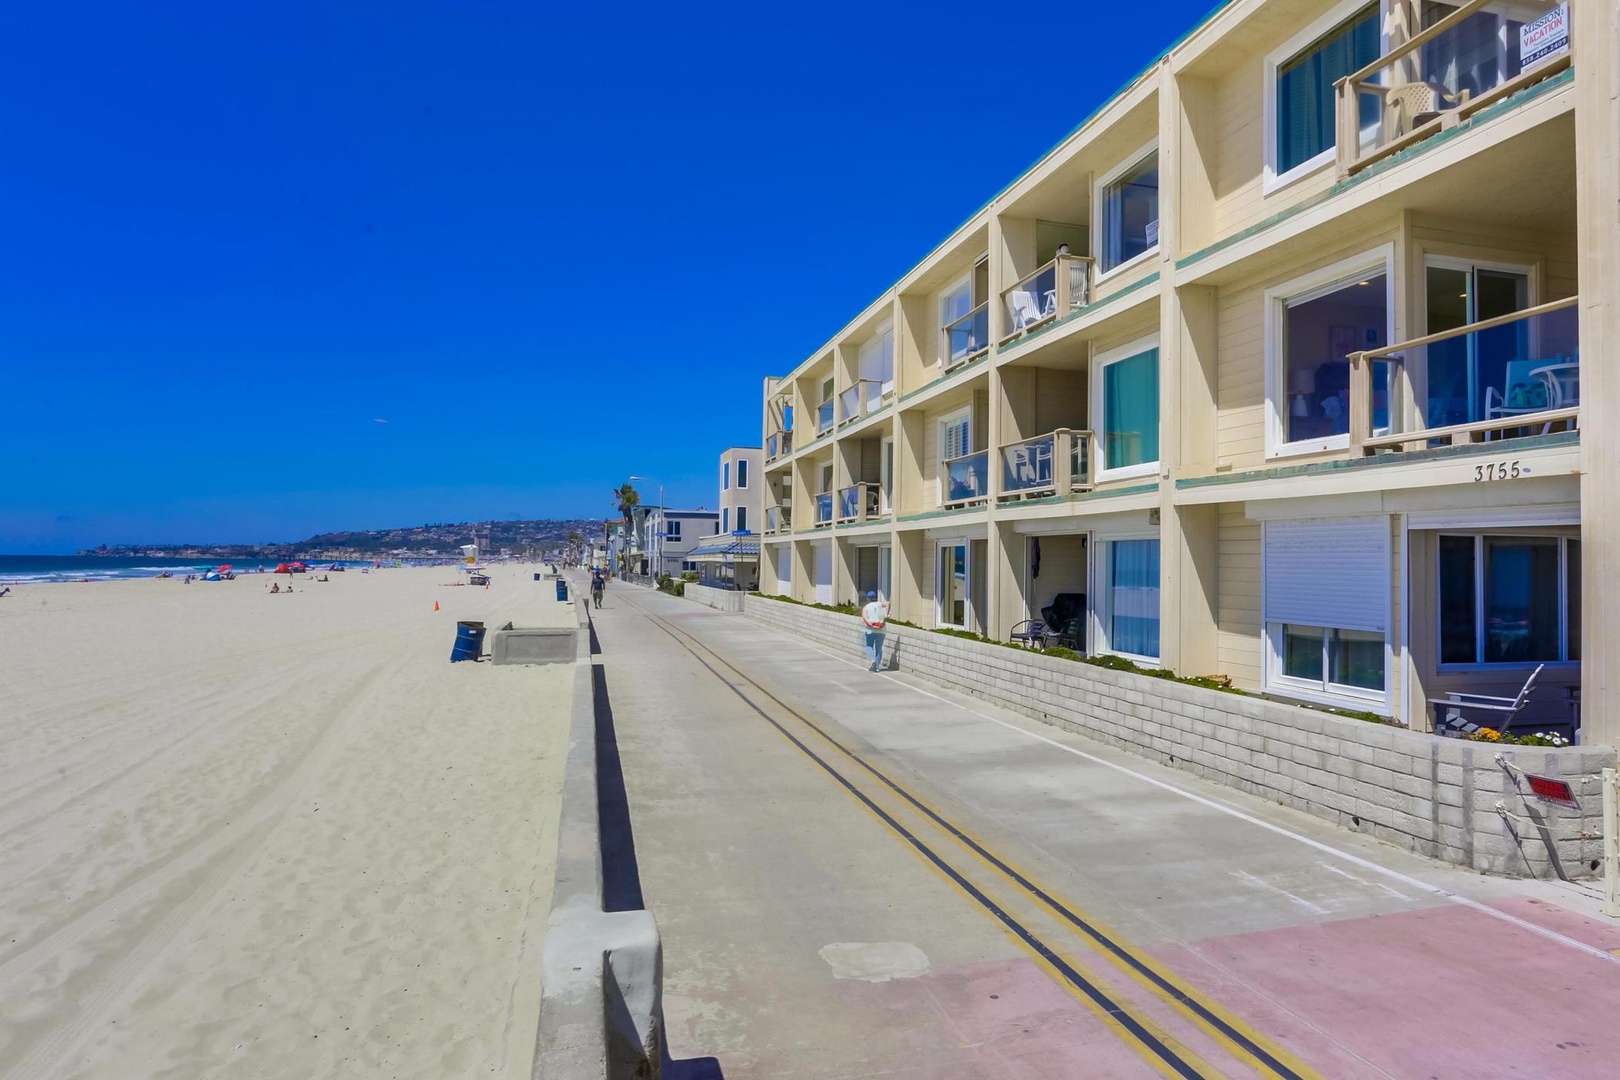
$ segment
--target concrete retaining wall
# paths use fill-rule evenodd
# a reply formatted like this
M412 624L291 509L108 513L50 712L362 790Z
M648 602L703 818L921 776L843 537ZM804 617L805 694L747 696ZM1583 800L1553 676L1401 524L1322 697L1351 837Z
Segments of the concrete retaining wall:
M588 607L578 602L578 628L569 744L559 824L559 840L552 903L544 951L542 993L533 1080L569 1078L619 1080L658 1080L663 1046L661 999L662 960L659 933L648 911L603 911L602 834L599 815L595 685L592 670Z
M1011 648L890 624L885 655L899 669L1008 708L1451 863L1490 872L1539 877L1593 877L1601 855L1601 770L1616 763L1610 747L1537 748L1493 745L1445 738L1243 695L1231 694ZM859 659L860 621L857 617L750 595L743 606L746 616ZM1577 793L1578 809L1547 805L1531 796L1524 772L1566 779Z
M685 598L721 611L732 612L741 612L743 608L745 594L734 590L728 590L688 583L683 590Z

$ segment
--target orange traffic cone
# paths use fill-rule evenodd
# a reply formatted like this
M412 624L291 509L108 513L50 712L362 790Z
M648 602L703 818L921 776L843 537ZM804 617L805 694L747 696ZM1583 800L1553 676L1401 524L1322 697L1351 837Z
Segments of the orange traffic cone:
M436 613L440 611L440 605L438 601L435 601L433 609Z

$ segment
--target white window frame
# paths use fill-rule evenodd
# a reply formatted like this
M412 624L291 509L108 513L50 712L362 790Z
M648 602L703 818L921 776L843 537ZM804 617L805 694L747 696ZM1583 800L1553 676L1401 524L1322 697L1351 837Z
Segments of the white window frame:
M1105 431L1106 411L1104 369L1114 363L1133 358L1147 351L1160 349L1160 334L1154 333L1127 344L1095 355L1091 361L1092 430L1098 435L1098 461L1092 464L1096 471L1095 479L1099 482L1152 475L1156 476L1160 470L1160 459L1116 468L1107 466ZM1159 383L1161 398L1164 381L1161 369ZM1158 434L1162 437L1162 426Z
M729 490L731 466L729 461L722 463L722 478L721 491Z
M1387 712L1395 659L1391 636L1387 629L1383 634L1384 670L1384 686L1377 690L1328 682L1330 666L1327 650L1328 633L1333 630L1347 630L1342 627L1321 627L1323 678L1321 682L1313 682L1286 674L1283 667L1283 625L1304 625L1266 622L1265 627L1264 687L1269 692L1276 692L1284 696L1332 706L1359 709L1376 706L1368 711Z
M1264 322L1266 439L1265 456L1270 459L1348 449L1349 433L1285 443L1284 411L1287 407L1287 381L1283 373L1283 357L1279 346L1284 335L1288 305L1305 302L1330 294L1359 279L1383 274L1385 278L1386 327L1385 342L1394 343L1395 292L1396 286L1393 243L1343 260L1266 290L1264 297Z
M722 534L730 532L729 526L730 522L729 509L723 507L721 511L721 519L719 532Z
M882 398L887 398L894 393L897 366L895 328L892 318L887 318L882 321L871 335L856 348L856 378L859 380L867 377L862 368L862 355L869 347L879 344L885 336L889 336L889 373L887 379L879 380ZM866 401L860 402L863 416L866 412Z
M1138 165L1150 154L1158 154L1158 140L1154 139L1126 157L1122 162L1095 182L1093 186L1093 220L1099 223L1098 238L1106 231L1104 193L1112 183ZM1099 254L1095 284L1100 284L1158 255L1161 244L1156 243L1143 252L1106 271L1102 269ZM1098 252L1102 251L1100 238L1092 250ZM1161 215L1158 220L1162 220L1162 200L1161 196Z
M1262 194L1269 195L1331 165L1336 160L1336 142L1314 157L1281 174L1277 173L1277 77L1279 69L1367 5L1367 0L1343 0L1326 13L1265 57L1263 65L1263 106L1264 130ZM1380 27L1380 55L1388 54L1389 48L1387 0L1378 0Z
M966 442L970 448L973 438L973 410L970 404L941 415L936 421L937 425L938 456L936 464L936 503L939 507L944 505L945 476L944 463L951 459L946 456L946 443L945 432L950 425L965 419L968 425L967 438Z
M1531 660L1498 662L1488 662L1477 660L1483 653L1485 626L1485 573L1484 540L1490 537L1513 539L1555 539L1559 541L1559 649L1561 657L1569 656L1569 541L1581 541L1581 536L1524 530L1512 531L1488 527L1479 529L1451 528L1436 530L1433 562L1435 607L1434 634L1435 670L1441 674L1468 673L1497 673L1518 670L1528 670L1543 664L1550 670L1579 671L1582 661L1566 659L1543 661ZM1470 663L1444 663L1440 661L1441 640L1440 581L1440 538L1449 537L1472 537L1475 547L1473 596L1475 609L1475 661Z
M748 486L748 459L740 457L737 461L737 487L745 490Z
M1164 644L1163 593L1162 582L1164 547L1160 529L1150 527L1095 532L1090 534L1086 545L1088 578L1089 636L1089 655L1112 655L1157 668L1162 662L1161 657L1136 654L1113 648L1109 633L1113 600L1109 585L1113 555L1112 544L1117 541L1154 541L1160 543L1161 575L1159 620L1161 652Z
M935 308L939 324L936 333L936 367L944 368L949 362L949 357L944 330L951 320L947 321L945 317L945 304L948 297L965 288L968 294L968 314L977 306L973 302L973 271L970 270L939 291L935 298Z
M893 466L895 442L893 436L884 436L880 441L880 477L879 481L880 513L885 516L893 514L893 488L895 480Z
M965 630L971 618L973 605L973 565L972 542L967 536L954 539L936 541L935 558L935 627ZM944 549L962 546L964 553L963 611L963 622L959 624L946 621L944 617L944 579L946 572L946 562L943 556Z
M735 526L737 532L747 532L746 516L747 506L738 506L736 509L736 517Z
M877 589L880 599L889 601L892 591L892 546L888 544L877 545L877 559L878 563L877 574Z

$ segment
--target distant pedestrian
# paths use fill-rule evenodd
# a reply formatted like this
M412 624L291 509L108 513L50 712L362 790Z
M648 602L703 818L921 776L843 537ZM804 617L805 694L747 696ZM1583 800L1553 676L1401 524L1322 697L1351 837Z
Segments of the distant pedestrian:
M591 586L591 590L592 600L595 608L600 609L602 605L602 601L605 588L604 578L599 575L592 577Z
M885 635L884 629L890 606L886 600L880 600L876 591L868 591L866 595L868 601L862 611L862 618L864 625L864 645L871 672L878 672L883 664L883 647Z

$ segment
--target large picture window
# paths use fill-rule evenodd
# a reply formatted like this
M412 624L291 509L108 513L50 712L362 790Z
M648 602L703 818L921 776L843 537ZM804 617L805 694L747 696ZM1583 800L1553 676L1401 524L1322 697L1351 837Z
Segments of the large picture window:
M1100 403L1100 413L1095 419L1101 439L1102 460L1099 479L1151 474L1156 471L1159 458L1159 356L1157 337L1097 356L1096 364L1099 373L1093 399Z
M1573 662L1580 660L1580 541L1574 537L1476 534L1438 537L1439 627L1441 665L1483 665Z
M1156 149L1150 149L1099 184L1099 208L1102 222L1099 270L1105 274L1155 249L1159 246L1158 155Z
M1330 159L1336 137L1336 83L1378 59L1382 51L1378 3L1354 8L1347 16L1300 44L1291 43L1281 55L1271 58L1270 113L1271 143L1268 147L1268 172L1273 180L1286 180ZM1379 121L1377 98L1363 94L1361 128L1372 129Z

